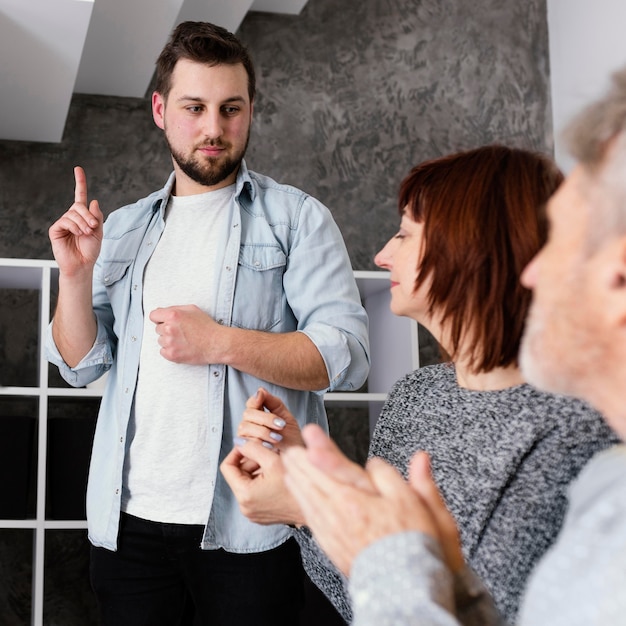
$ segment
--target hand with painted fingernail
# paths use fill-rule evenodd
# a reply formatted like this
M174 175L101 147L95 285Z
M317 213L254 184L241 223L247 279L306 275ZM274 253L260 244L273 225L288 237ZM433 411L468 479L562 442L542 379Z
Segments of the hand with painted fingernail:
M237 436L250 440L255 439L263 443L266 447L273 446L269 449L284 450L292 446L304 446L298 422L280 399L263 388L259 388L256 394L248 399L245 410L238 428Z
M303 520L299 505L287 489L284 480L284 471L281 458L273 444L256 440L247 440L241 437L234 437L234 449L229 453L220 466L222 474L232 490L239 504L241 512L253 522L261 524L273 524L280 523L294 525L302 524Z
M256 472L259 468L258 464L251 459L247 458L243 458L240 464L242 469L243 470L251 474ZM247 443L248 439L242 437L236 436L233 440L234 445L240 447ZM265 441L259 441L260 444L267 449L272 451L279 454L279 450L272 444Z

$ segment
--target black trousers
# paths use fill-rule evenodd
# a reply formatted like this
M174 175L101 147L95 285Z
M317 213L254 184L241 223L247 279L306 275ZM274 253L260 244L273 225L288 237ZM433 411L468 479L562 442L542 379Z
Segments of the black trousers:
M102 626L298 626L300 612L304 603L304 572L297 543L292 539L271 551L249 554L235 554L221 550L203 550L199 547L203 532L203 526L157 523L122 514L117 552L95 547L91 549L91 583L97 598Z

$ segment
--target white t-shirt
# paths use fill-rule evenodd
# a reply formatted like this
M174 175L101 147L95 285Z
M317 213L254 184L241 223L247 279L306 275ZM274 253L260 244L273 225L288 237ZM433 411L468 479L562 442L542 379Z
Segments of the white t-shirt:
M122 510L139 518L168 523L205 524L209 516L210 500L206 474L209 456L208 401L208 367L204 365L190 365L171 362L161 356L155 325L149 318L150 312L159 307L194 304L209 315L214 316L216 291L215 278L219 261L223 258L229 220L234 200L235 185L194 196L171 197L165 212L166 227L145 271L143 296L144 326L134 410L128 435L129 449L125 462Z

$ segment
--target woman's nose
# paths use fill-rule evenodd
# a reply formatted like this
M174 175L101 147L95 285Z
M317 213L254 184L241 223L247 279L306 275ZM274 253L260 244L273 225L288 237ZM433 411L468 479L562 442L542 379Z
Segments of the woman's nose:
M390 246L391 240L374 256L374 263L379 267L386 269L390 269L391 263Z
M521 274L520 281L522 285L529 289L533 289L536 283L538 261L539 253L537 253L526 266Z

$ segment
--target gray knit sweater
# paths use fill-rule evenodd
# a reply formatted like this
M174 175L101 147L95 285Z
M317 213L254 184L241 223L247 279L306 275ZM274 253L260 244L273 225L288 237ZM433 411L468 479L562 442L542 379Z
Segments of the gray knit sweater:
M542 558L531 576L521 607L518 622L520 626L623 626L626 622L626 524L626 446L620 444L600 453L590 460L570 487L568 512L556 542ZM440 548L431 537L417 532L406 532L387 536L365 548L354 560L350 585L354 609L354 626L505 626L481 582L468 567L454 578L445 566Z
M567 487L594 453L619 441L597 412L578 400L541 392L526 384L498 391L471 391L457 386L454 367L448 363L418 369L396 383L382 411L370 444L370 455L384 458L406 475L409 461L418 449L430 453L434 477L460 529L465 558L493 595L496 605L509 622L514 622L521 594L533 566L554 541L562 523L566 508ZM352 618L346 580L330 563L304 528L296 534L301 547L305 570L349 623Z

